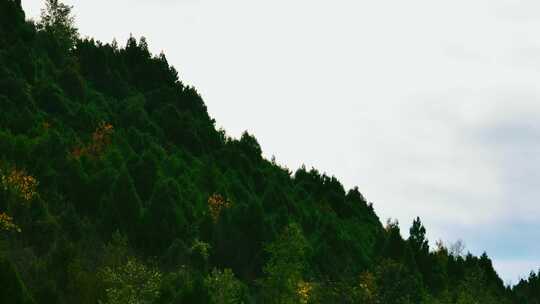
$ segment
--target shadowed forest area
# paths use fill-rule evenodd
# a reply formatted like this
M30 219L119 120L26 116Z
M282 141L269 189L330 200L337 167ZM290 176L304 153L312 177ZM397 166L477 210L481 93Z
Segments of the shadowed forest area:
M357 188L346 190L336 178L304 167L294 172L262 157L261 149L255 137L247 133L236 139L217 129L197 91L182 82L164 54L152 55L145 39L130 38L124 46L80 38L69 7L55 0L48 0L40 21L28 21L18 0L0 0L0 303L372 303L540 303L540 273L533 273L513 287L504 286L486 253L478 257L464 252L460 246L447 246L441 242L430 249L420 218L411 223L409 238L403 240L398 222L388 221L384 226Z

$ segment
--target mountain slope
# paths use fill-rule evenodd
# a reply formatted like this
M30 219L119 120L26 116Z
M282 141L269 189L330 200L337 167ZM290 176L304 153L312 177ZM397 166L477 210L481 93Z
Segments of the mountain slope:
M450 254L443 244L433 250L428 247L424 228L419 220L414 223L409 240L402 239L397 223L382 224L371 206L357 189L345 190L338 179L302 167L294 173L262 157L260 146L252 135L246 133L237 140L216 129L197 90L182 83L164 55L152 56L145 39L130 38L124 47L76 37L68 18L35 24L26 20L19 1L0 0L0 176L0 251L2 279L13 283L12 301L47 303L241 303L510 303L514 293L504 287L487 256ZM49 10L69 9L56 1L50 0Z

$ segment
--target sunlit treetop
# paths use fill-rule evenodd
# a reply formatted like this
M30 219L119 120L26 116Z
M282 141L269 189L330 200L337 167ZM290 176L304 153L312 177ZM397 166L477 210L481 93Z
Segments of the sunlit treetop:
M45 7L41 12L41 18L38 24L39 29L52 33L66 49L71 49L74 47L79 36L78 30L75 26L75 19L72 13L72 6L69 6L57 0L45 0Z

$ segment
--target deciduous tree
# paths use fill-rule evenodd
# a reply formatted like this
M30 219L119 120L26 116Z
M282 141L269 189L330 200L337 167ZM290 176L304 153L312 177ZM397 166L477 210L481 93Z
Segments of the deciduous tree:
M306 256L308 244L299 225L291 222L284 230L275 241L270 244L265 248L270 257L263 270L266 276L261 282L265 299L265 303L274 303L278 304L297 303L301 301L302 297L301 291L299 287L303 281L304 270L306 265Z
M41 19L38 24L39 28L51 33L67 51L74 47L79 36L78 30L75 26L75 19L72 13L72 7L63 3L58 0L46 0L45 7L41 12Z

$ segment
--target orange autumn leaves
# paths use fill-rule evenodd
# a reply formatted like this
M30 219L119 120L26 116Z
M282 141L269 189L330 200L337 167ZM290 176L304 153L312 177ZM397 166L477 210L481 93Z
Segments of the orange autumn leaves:
M11 190L18 196L24 200L28 202L32 200L37 194L37 190L38 182L35 177L27 174L24 170L20 170L16 168L12 168L7 174L1 174L1 181L2 188L6 191Z
M92 135L92 139L88 144L78 146L72 150L70 154L73 158L78 159L83 156L95 158L99 157L107 146L111 143L111 138L114 131L114 127L109 123L101 122Z
M218 220L223 210L231 207L233 203L229 201L219 194L212 194L208 199L208 205L210 212L210 214L215 224Z
M0 185L3 191L9 191L22 200L27 203L32 201L38 194L37 189L39 183L36 178L28 174L24 170L13 168L4 172L0 169ZM13 218L4 212L0 212L0 231L17 232L21 232L21 229L14 223Z

